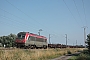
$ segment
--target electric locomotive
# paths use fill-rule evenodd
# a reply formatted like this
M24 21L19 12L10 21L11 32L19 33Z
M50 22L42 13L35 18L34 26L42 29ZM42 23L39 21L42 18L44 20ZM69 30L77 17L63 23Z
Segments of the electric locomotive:
M17 35L17 37L15 41L17 49L18 48L23 48L21 47L28 48L42 48L46 49L48 45L47 40L47 38L43 36L39 36L39 35L27 32L19 32Z

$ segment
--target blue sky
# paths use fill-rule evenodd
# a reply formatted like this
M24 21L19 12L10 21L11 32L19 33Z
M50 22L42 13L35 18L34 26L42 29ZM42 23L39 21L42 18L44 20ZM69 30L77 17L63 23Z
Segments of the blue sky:
M47 39L50 33L51 35L51 43L56 43L65 44L65 34L67 34L68 38L68 44L71 45L76 44L76 40L77 40L77 44L84 44L84 41L83 28L81 27L85 26L89 27L86 30L86 34L89 34L90 32L89 33L90 27L89 28L90 24L90 0L0 0L0 27L1 25L0 30L0 36L7 35L9 35L11 33L16 34L21 31L27 31L33 33L38 34L38 30L41 29L44 31L41 31L41 35L43 35L47 37Z

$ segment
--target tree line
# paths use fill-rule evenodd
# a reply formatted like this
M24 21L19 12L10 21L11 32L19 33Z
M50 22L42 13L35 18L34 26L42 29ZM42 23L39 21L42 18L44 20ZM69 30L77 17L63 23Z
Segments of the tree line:
M15 45L15 43L16 35L11 33L12 34L10 34L7 36L1 36L0 39L0 46L5 47L3 46L8 47L14 47Z

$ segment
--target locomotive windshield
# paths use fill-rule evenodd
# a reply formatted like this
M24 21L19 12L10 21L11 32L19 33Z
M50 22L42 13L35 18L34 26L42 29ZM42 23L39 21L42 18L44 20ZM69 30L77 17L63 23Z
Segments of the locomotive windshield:
M17 34L17 39L24 39L26 34L22 33L18 33L20 34Z
M21 38L25 38L25 35L19 35L16 37Z

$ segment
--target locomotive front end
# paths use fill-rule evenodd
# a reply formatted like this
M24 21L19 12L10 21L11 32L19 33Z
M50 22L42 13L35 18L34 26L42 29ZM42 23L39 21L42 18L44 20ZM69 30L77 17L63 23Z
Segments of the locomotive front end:
M17 34L17 37L15 41L17 49L19 47L24 47L25 45L25 39L26 33L25 32L21 32Z

